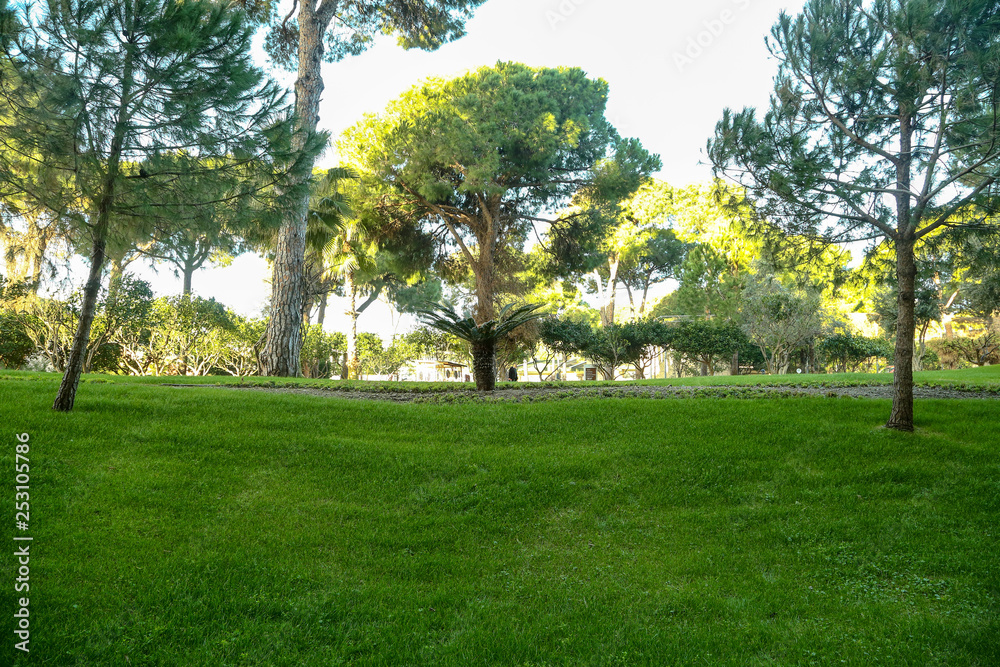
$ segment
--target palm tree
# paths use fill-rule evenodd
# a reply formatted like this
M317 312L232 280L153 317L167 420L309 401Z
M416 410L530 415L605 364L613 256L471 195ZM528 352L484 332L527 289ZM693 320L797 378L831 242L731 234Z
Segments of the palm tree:
M327 249L344 231L354 213L344 183L358 179L358 174L349 168L335 167L326 171L314 185L308 212L306 238L306 265L307 289L304 317L308 318L315 299L319 297L319 312L317 324L323 324L328 295L341 280L338 273L330 271L327 261Z
M382 215L363 182L350 169L340 169L329 182L321 182L312 210L319 216L332 207L335 223L326 227L332 231L326 238L322 253L323 277L343 286L343 294L350 302L346 313L350 322L347 337L347 376L357 380L360 364L357 342L357 320L361 313L383 294L393 298L401 289L423 279L430 266L434 245L433 241L415 225ZM332 188L339 197L345 197L353 210L343 208L343 203L323 188ZM358 306L358 296L365 298Z
M519 326L544 316L536 311L544 304L528 304L517 306L512 303L504 306L496 318L477 325L472 317L462 317L448 307L440 306L435 310L422 310L417 312L426 324L445 332L450 333L470 343L473 361L473 371L477 391L491 391L495 390L496 374L496 357L495 350L497 342Z
M330 239L323 251L324 264L328 275L343 279L343 291L349 302L349 309L346 313L350 323L347 335L347 367L349 379L358 379L360 366L357 343L357 321L359 314L357 300L360 278L372 277L377 271L376 254L379 248L376 226L365 216L356 216L345 219L338 233Z

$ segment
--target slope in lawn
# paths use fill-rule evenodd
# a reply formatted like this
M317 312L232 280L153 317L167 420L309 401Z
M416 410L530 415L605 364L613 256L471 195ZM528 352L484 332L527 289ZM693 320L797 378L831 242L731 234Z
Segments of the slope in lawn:
M219 390L108 384L87 385L70 415L50 411L53 381L0 382L0 421L9 427L3 464L13 466L13 432L31 433L32 665L673 664L998 664L1000 559L996 547L1000 500L998 406L994 401L927 401L916 435L880 430L888 403L848 399L728 400L586 400L530 405L405 405ZM8 583L16 576L9 556L3 566ZM14 607L13 586L5 586L4 605Z

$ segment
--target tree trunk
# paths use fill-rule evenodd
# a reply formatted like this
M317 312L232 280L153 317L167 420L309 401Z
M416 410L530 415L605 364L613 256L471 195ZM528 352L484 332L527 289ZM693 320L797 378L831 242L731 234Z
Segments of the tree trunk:
M602 326L607 326L613 324L615 320L615 313L617 282L617 274L619 265L619 261L616 259L609 263L609 277L606 285L607 293L607 299L606 304L602 312Z
M915 326L915 281L916 271L914 253L914 243L912 239L901 239L896 241L898 292L898 313L894 360L893 406L886 428L908 431L913 431L913 361Z
M317 325L322 329L324 323L326 310L328 299L328 293L324 292L321 296L319 304L318 312L317 317Z
M107 169L96 212L96 223L94 227L90 270L84 292L80 319L64 374L53 405L54 410L67 412L73 409L76 393L83 368L101 284L101 278L106 258L106 244L117 179L119 175L121 157L128 123L128 107L131 101L131 89L133 66L133 49L128 47L123 67L121 96L117 112L115 128L108 155Z
M596 285L599 305L599 310L600 320L602 328L606 326L607 321L606 314L606 309L607 297L604 284L599 272L596 268L590 275L592 275Z
M916 272L914 252L915 241L911 223L910 194L910 182L912 127L908 110L901 105L899 111L899 158L896 164L896 186L897 227L895 241L898 289L897 300L898 307L897 330L894 359L893 405L886 427L897 430L913 431L913 359L915 328L915 282Z
M738 351L733 353L731 360L730 371L730 375L740 375L739 362L739 355Z
M774 374L775 360L775 356L771 354L762 346L760 348L765 361L765 372L770 375L770 374Z
M924 322L921 328L918 341L919 345L914 356L913 365L913 371L923 371L922 363L926 350L926 335L930 324L930 320Z
M109 299L113 299L119 286L124 273L125 264L122 257L111 257L109 264Z
M101 285L101 280L105 259L106 235L108 215L113 191L113 185L109 185L100 205L104 215L99 214L99 221L94 230L93 246L90 259L91 263L88 279L84 290L80 319L64 374L53 406L54 410L67 412L73 409L75 396L82 373L90 337L91 328L96 312L97 301Z
M183 281L182 294L190 297L192 289L192 279L195 267L186 265L183 270Z
M305 287L304 264L306 225L309 195L306 189L296 207L286 213L279 232L272 277L271 317L268 322L265 345L260 355L259 361L264 376L300 376L301 333ZM324 12L320 14L313 0L302 0L299 4L298 78L295 84L297 127L293 147L301 150L317 127L319 106L324 85L321 74L321 65L324 48L323 35L336 9L337 1L326 0L322 5ZM315 157L303 157L293 175L293 185L302 185L311 179Z
M44 258L49 239L48 235L48 230L43 231L39 230L39 235L32 248L30 270L30 288L32 292L37 295L41 281L44 263ZM35 225L37 229L37 223Z
M349 303L350 307L347 313L350 324L347 336L347 365L348 379L355 380L359 379L360 361L357 346L357 325L358 313L356 307L356 289L353 280L353 275L350 271L345 274L345 290L349 297Z
M479 255L475 272L475 284L477 300L474 318L478 326L488 321L496 318L495 305L495 271L494 258L491 250L484 246L491 244L488 240L479 243Z
M491 343L484 344L472 344L473 370L477 391L494 391L495 387L497 370L495 360L495 346Z

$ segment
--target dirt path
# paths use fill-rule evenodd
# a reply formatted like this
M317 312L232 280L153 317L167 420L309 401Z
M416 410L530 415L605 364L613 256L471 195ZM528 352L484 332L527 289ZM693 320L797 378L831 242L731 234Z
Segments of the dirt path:
M442 403L481 401L527 402L579 398L676 398L699 397L726 398L759 398L801 396L846 397L876 399L892 399L892 385L840 387L736 386L730 385L694 387L622 385L572 388L556 387L532 387L528 384L521 387L501 389L486 397L472 390L428 392L392 391L369 392L356 390L285 387L234 387L243 390L301 394L343 399L388 401L402 403L419 402ZM914 396L918 399L974 399L997 400L1000 396L997 392L969 391L936 387L914 387Z

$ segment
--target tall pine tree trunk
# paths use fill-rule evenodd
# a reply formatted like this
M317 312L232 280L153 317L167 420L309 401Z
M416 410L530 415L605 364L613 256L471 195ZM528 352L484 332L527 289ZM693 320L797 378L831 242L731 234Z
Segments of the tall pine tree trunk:
M36 215L30 219L29 234L32 241L29 254L30 264L30 288L34 295L38 293L43 271L44 259L48 244L53 234L50 227L44 230L39 227Z
M495 255L498 205L491 210L487 202L483 202L483 214L476 224L477 257L472 266L474 272L477 301L473 318L478 326L496 318L495 298L496 294L496 276ZM477 391L493 391L497 380L496 344L494 340L488 344L472 344L472 369Z
M189 264L185 264L182 274L183 276L182 294L186 296L190 296L192 291L192 283L193 273L197 269Z
M896 241L898 292L898 313L894 360L893 407L886 426L895 430L913 431L913 362L915 327L915 271L914 243L911 238Z
M605 292L602 295L602 306L600 307L601 327L606 327L614 323L617 282L617 275L619 264L619 260L615 255L609 261L609 276L604 288ZM599 288L601 284L599 273L595 270L594 275Z
M87 282L84 289L80 319L66 367L53 407L54 410L67 412L73 409L76 393L86 358L91 329L96 312L97 301L101 286L101 279L105 258L108 216L99 214L99 221L94 230L92 249L90 259L91 264ZM113 185L111 185L102 200L100 206L102 210L110 210L110 201L113 195Z
M268 322L265 344L259 358L262 374L269 376L297 376L301 374L300 359L302 340L301 335L305 286L304 264L306 225L309 197L306 190L296 206L286 213L279 232L272 277L271 317ZM298 20L299 33L298 56L298 77L295 85L297 126L294 147L301 150L317 127L319 106L324 85L321 74L321 65L324 48L322 37L339 3L328 0L322 4L323 12L319 13L316 0L300 0ZM302 159L293 176L293 183L302 184L310 180L315 159Z
M109 263L109 299L114 297L121 283L124 273L124 263L123 258L117 257L111 257ZM105 254L105 259L108 259Z
M474 272L477 301L475 311L475 322L480 325L495 318L496 314L495 305L495 294L496 290L495 281L496 274L495 259L493 253L493 239L488 236L478 241L478 256Z
M492 254L486 252L480 244L479 257L479 265L476 271L476 307L475 316L476 324L482 324L496 318L496 308L493 300L495 296L495 287L493 282L496 268L493 264ZM493 391L497 382L497 370L496 343L492 343L472 346L472 376L476 383L476 391Z
M82 374L101 285L101 278L106 258L106 246L111 214L120 167L120 161L126 135L128 110L131 99L131 88L133 72L133 50L129 47L123 64L122 87L115 127L108 155L107 168L96 212L96 223L93 228L91 263L87 282L84 291L80 319L64 374L53 405L54 410L67 412L73 409L77 389Z
M912 121L906 108L901 105L899 112L899 156L896 166L896 185L897 227L895 241L898 290L897 296L898 312L894 362L893 405L886 427L897 430L910 431L914 430L913 405L913 361L915 326L915 283L916 273L914 249L915 241L911 222L910 181L912 138Z

